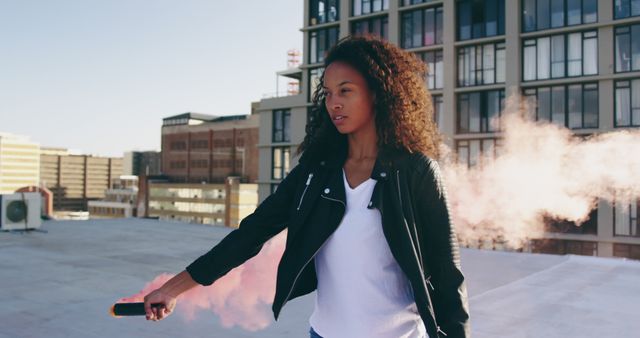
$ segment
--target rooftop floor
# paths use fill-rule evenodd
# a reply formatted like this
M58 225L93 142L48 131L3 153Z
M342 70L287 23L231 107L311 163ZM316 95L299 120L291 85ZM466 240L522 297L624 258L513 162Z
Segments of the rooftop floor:
M43 223L42 232L0 232L0 324L0 337L193 337L308 337L308 318L313 308L314 294L288 302L278 322L259 332L252 332L237 328L224 328L216 316L209 312L200 314L194 321L185 321L179 312L160 322L146 322L143 317L113 319L106 313L114 301L137 292L156 276L164 272L177 273L231 231L227 228L151 220L127 219L123 220L49 221ZM640 331L640 262L620 259L499 252L462 249L463 267L469 286L472 330L474 338L505 337L632 337Z

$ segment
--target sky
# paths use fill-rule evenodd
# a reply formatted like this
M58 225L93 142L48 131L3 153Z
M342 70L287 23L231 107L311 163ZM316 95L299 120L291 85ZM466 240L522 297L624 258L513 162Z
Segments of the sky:
M203 0L0 0L0 132L24 135L43 146L67 148L89 154L121 157L126 150L159 150L162 118L188 112L195 112L214 115L249 114L251 102L260 100L264 94L276 92L276 72L287 68L287 51L293 49L302 50L303 0L253 0L237 1ZM285 81L280 81L280 92L286 89Z

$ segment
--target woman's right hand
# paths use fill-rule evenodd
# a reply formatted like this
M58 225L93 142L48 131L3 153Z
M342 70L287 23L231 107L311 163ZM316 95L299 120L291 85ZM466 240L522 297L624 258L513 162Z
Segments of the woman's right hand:
M176 297L171 295L167 292L162 288L162 287L151 292L144 297L144 306L147 320L158 321L163 319L172 313L175 307L177 301Z

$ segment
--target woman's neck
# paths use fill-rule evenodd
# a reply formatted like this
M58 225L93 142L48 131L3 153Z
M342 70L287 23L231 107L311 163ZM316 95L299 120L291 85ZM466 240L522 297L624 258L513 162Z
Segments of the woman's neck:
M369 128L367 129L348 134L348 154L347 158L355 160L374 159L376 158L378 153L377 134L375 128Z

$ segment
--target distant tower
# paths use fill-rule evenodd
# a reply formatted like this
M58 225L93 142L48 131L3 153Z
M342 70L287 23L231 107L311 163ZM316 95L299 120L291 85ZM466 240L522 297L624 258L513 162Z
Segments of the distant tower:
M287 66L289 69L293 68L297 68L300 64L300 60L301 52L296 49L291 49L287 51L288 59ZM299 86L300 88L299 81L291 80L287 84L287 95L297 95L300 91Z
M287 51L288 59L288 68L295 68L299 66L300 64L300 59L301 53L299 50L295 49L291 49Z

